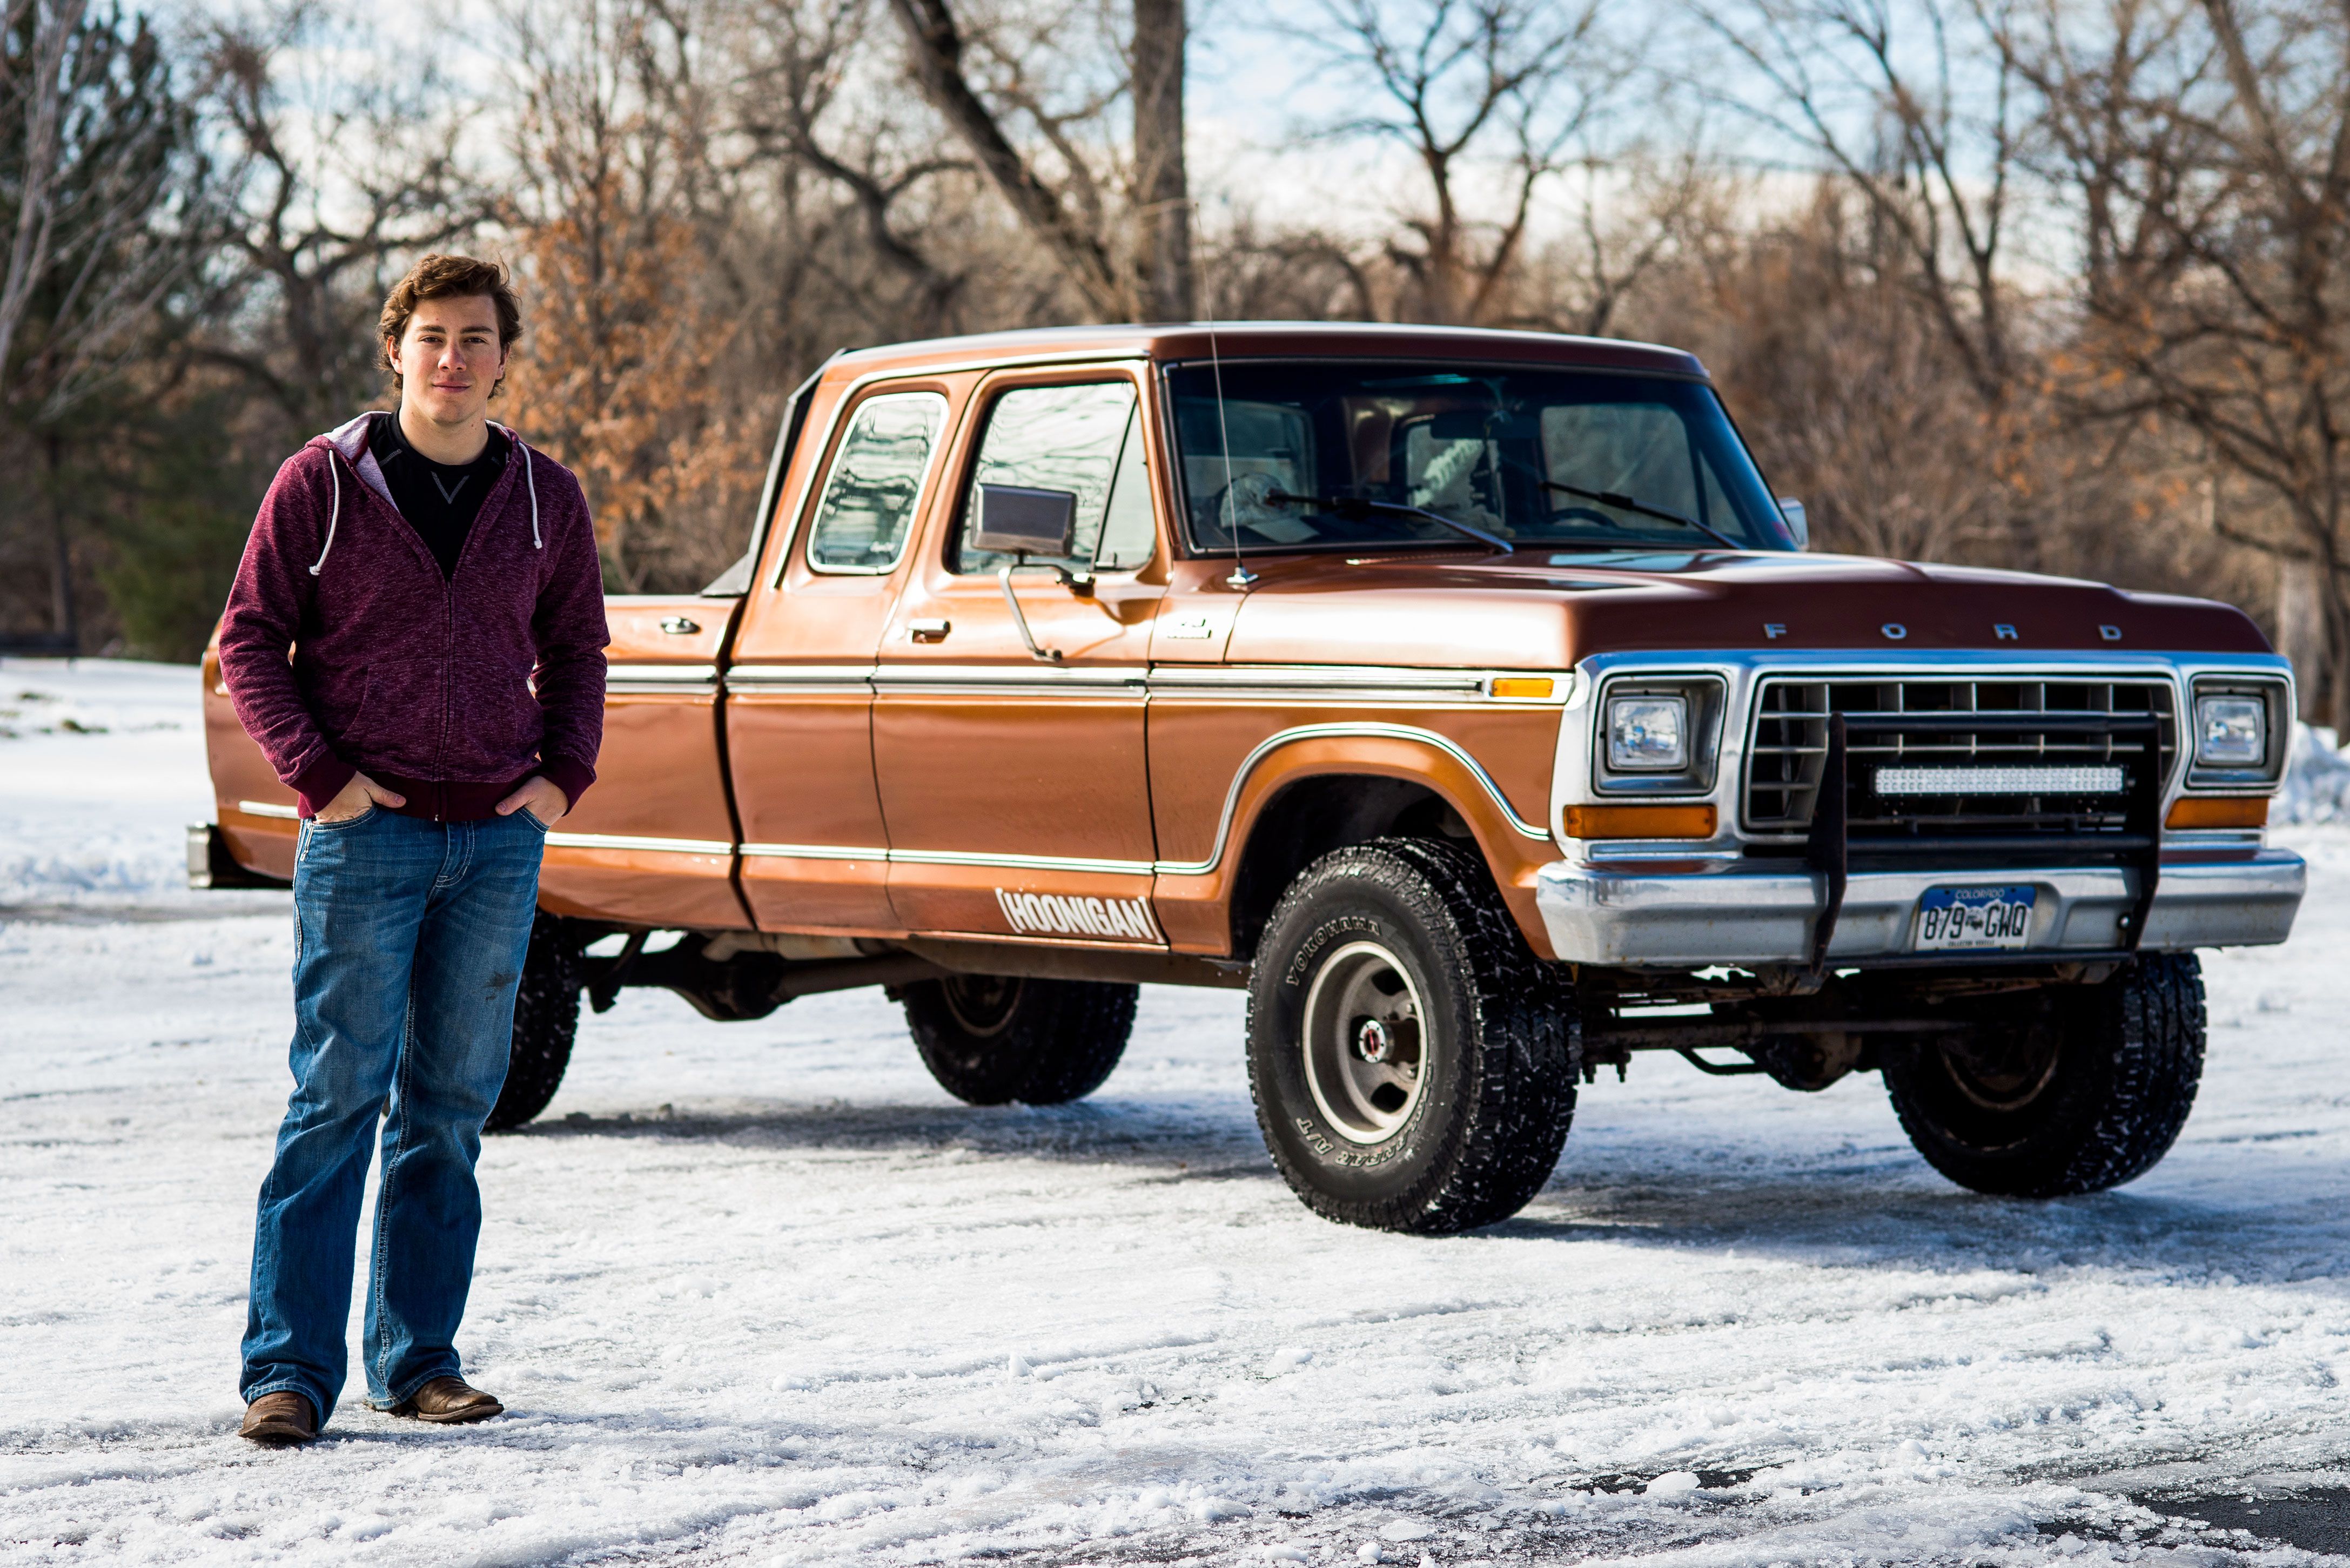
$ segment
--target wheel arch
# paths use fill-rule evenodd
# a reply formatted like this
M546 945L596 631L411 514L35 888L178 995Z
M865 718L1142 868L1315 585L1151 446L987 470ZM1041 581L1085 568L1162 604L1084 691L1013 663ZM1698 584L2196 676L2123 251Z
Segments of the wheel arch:
M1332 850L1385 836L1436 837L1473 844L1524 935L1539 956L1553 954L1533 898L1533 874L1556 854L1546 836L1536 841L1525 829L1526 820L1483 773L1435 736L1375 735L1303 738L1269 753L1240 784L1221 882L1227 937L1234 956L1248 956L1280 895L1304 867Z

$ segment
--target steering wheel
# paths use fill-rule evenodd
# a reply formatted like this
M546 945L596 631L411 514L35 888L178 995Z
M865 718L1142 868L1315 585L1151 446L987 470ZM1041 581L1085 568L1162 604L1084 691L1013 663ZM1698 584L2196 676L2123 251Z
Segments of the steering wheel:
M1612 529L1620 529L1624 526L1619 521L1592 507L1582 505L1571 505L1548 514L1543 520L1547 523L1566 522L1589 522Z
M1208 501L1213 515L1229 535L1269 515L1286 515L1264 498L1282 487L1274 476L1257 472L1236 475L1230 483Z

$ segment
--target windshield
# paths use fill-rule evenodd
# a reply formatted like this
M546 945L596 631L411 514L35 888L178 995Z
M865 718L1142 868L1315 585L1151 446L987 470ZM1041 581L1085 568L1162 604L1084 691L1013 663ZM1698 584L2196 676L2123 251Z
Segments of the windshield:
M1614 550L1631 545L1792 550L1795 545L1759 473L1710 387L1683 379L1556 370L1436 371L1405 365L1255 362L1226 363L1220 377L1210 364L1182 364L1168 370L1193 549L1210 554L1253 550L1355 549L1416 545L1480 549L1469 528L1519 547Z

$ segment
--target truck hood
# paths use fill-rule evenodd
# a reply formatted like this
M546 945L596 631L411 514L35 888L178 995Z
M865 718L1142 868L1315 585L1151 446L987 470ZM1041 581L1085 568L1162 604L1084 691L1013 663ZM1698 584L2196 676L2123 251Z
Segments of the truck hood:
M2126 592L2092 582L2012 572L1842 556L1645 549L1606 553L1521 552L1513 556L1326 556L1251 563L1262 575L1238 611L1225 657L1234 662L1567 669L1595 653L1671 649L1984 649L2018 652L2093 649L2137 652L2269 652L2269 644L2251 620L2230 605L2181 597Z

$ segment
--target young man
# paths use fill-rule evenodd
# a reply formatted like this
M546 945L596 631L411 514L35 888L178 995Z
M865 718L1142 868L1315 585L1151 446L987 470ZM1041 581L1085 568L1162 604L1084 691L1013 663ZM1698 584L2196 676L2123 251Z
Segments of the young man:
M601 736L607 633L596 545L585 497L571 472L485 418L521 328L515 296L496 264L429 254L390 293L380 320L382 352L400 404L315 438L281 468L258 513L220 631L221 668L239 718L299 800L292 1095L259 1204L241 1381L246 1438L271 1444L309 1441L331 1414L344 1381L356 1226L379 1117L382 1157L363 1345L369 1405L395 1415L454 1424L500 1414L500 1403L464 1383L453 1341L469 1290L481 1212L474 1170L482 1129L506 1075L515 993L533 923L545 833L591 784Z

